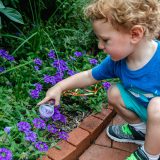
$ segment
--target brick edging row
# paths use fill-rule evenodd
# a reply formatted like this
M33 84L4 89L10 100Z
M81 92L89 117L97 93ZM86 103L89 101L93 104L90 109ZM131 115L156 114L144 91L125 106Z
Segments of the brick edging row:
M61 147L61 150L55 149L57 148L52 148L47 151L46 154L47 155L42 158L44 160L77 160L80 155L87 149L98 136L104 129L109 123L115 115L116 114L112 107L110 106L106 109L103 108L101 113L91 115L87 117L81 122L79 126L69 133L69 137L67 141L62 140L56 144Z

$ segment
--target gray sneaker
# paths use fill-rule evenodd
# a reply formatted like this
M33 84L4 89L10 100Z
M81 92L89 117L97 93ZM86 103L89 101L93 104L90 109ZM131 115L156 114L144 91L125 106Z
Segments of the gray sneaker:
M149 160L148 156L147 156L143 150L142 151L141 147L137 147L139 148L128 157L124 160Z
M135 127L133 127L128 124L122 124L120 125L112 125L107 127L106 132L109 137L113 140L119 142L123 142L134 143L139 145L143 145L144 143L145 138L145 134L141 133L143 132L137 131L133 128Z

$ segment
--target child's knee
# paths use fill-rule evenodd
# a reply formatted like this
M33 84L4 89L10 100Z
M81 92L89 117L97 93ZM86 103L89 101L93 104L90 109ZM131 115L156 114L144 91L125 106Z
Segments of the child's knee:
M149 118L153 118L152 119L154 118L158 120L160 120L160 97L155 97L154 99L153 97L149 103L148 108L148 114Z
M116 105L117 103L121 103L121 101L122 101L120 92L117 86L115 85L111 86L108 90L107 94L108 98L108 103L113 104L111 105Z

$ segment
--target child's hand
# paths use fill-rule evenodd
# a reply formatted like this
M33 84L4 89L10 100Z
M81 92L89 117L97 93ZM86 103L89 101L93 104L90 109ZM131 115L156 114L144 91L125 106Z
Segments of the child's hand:
M37 105L41 105L45 103L52 101L50 100L55 100L55 106L58 106L60 103L60 99L62 91L61 87L58 85L56 85L52 87L47 91L46 96L43 100L38 103Z

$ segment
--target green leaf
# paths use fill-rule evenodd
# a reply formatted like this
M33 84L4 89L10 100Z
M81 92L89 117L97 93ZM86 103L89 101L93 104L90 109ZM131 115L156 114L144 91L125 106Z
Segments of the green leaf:
M6 8L5 7L2 2L1 0L0 1L0 9L2 8Z
M21 14L16 10L12 8L8 7L4 8L0 8L0 12L4 14L6 16L11 20L18 23L23 24L24 24Z
M61 147L59 146L55 146L56 149L61 150Z

